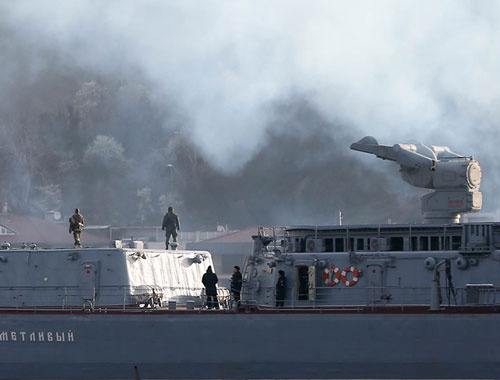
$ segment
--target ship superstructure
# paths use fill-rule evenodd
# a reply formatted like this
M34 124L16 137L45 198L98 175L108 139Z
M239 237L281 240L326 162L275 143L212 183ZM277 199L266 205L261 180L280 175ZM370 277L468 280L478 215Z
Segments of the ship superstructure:
M146 306L153 307L165 306L170 302L180 302L184 304L189 301L199 306L203 296L203 289L201 278L208 266L213 265L209 252L148 250L141 247L131 248L78 249L7 249L0 252L0 308L8 308L26 309L33 308L72 309L117 308Z
M500 303L498 291L498 278L500 271L500 223L480 223L476 224L424 225L371 225L349 226L302 226L261 229L256 241L254 254L248 258L244 294L260 307L273 307L275 303L274 288L280 270L285 271L289 285L286 301L288 307L318 308L339 307L403 307L418 306L426 310L438 310L445 307L493 306Z

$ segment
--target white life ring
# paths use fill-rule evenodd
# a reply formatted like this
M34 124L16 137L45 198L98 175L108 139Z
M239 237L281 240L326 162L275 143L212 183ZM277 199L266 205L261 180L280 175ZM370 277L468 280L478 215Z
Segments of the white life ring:
M328 286L335 286L339 283L341 278L340 269L334 265L326 267L323 274L323 276L324 284Z
M356 285L359 280L360 274L358 270L353 266L348 266L342 271L341 276L342 281L346 286L350 287ZM350 280L347 279L347 274L350 272L354 273L353 274L353 278Z

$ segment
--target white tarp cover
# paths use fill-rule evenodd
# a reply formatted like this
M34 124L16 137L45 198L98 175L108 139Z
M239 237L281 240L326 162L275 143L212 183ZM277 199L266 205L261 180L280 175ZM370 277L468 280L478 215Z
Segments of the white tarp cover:
M131 295L151 294L153 288L157 294L161 295L162 300L166 300L188 296L201 296L204 289L202 282L202 277L209 265L214 270L212 259L210 253L206 251L178 251L144 250L132 250L125 250Z

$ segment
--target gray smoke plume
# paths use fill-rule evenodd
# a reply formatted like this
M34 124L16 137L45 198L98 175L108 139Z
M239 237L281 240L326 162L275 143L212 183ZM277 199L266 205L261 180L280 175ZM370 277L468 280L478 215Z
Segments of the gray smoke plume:
M10 180L0 185L0 197L23 213L60 205L66 212L78 204L97 223L155 223L168 204L177 204L189 226L205 226L220 222L237 226L260 223L334 223L338 209L343 209L347 222L418 221L418 191L399 181L396 167L347 150L350 143L369 133L387 144L420 140L430 144L450 146L453 150L479 159L485 172L483 189L486 210L497 210L495 190L500 180L497 160L499 63L500 5L492 2L379 1L311 2L292 1L256 2L65 1L0 2L0 50L3 64L0 70L1 155L3 172Z

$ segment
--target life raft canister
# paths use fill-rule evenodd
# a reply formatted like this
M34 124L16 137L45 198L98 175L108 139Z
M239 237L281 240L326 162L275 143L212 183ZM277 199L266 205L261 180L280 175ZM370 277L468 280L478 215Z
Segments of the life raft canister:
M348 266L342 271L341 276L342 281L346 286L350 287L356 285L356 284L359 280L360 275L359 271L356 268L352 266ZM353 274L353 278L350 280L347 279L347 274L350 272L354 273Z
M333 265L326 268L325 269L323 275L324 284L328 286L333 286L337 285L340 281L341 277L340 270L339 268Z

